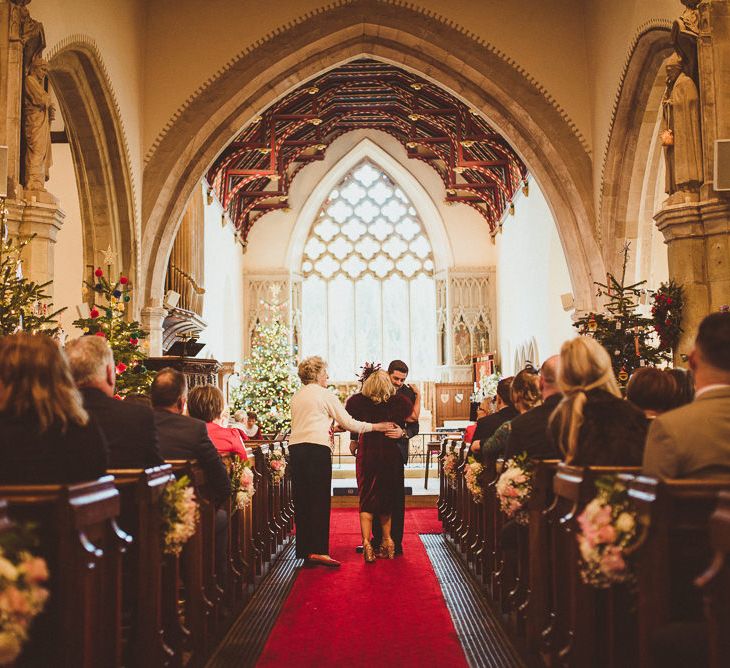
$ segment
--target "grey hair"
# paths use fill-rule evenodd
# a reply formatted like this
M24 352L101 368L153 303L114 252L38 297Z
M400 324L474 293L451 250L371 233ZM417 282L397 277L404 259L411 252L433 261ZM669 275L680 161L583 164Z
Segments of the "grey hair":
M312 356L301 361L298 367L298 374L302 384L306 385L316 382L318 376L323 369L327 367L326 361L322 358L318 356Z
M80 387L105 379L107 365L114 364L113 352L106 339L96 336L83 336L67 343L64 349L74 381Z

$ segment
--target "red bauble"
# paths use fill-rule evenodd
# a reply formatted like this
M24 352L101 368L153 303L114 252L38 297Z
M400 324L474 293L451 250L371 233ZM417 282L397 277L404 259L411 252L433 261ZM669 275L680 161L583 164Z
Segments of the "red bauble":
M103 272L101 268L97 268L94 273L96 277L101 277L103 276Z
M130 338L129 341L131 345L136 346L138 343L138 339L136 338Z
M99 331L95 333L95 335L104 338L106 338L106 334L102 331Z
M90 311L89 316L92 318L98 318L100 314L98 310L95 308Z
M129 280L126 276L121 276L119 280L120 284L124 285L128 284Z
M127 369L127 365L122 362L119 362L116 366L116 370L117 374L121 375Z

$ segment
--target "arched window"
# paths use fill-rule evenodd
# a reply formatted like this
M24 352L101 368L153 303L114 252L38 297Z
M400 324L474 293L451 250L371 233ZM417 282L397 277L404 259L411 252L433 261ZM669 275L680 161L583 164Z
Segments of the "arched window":
M434 263L430 242L416 211L406 195L383 170L370 161L364 161L349 172L331 192L320 208L305 245L300 269L303 276L302 307L302 356L318 354L328 359L330 378L339 381L353 380L360 365L367 360L376 360L386 365L391 359L402 359L409 364L411 378L430 379L434 377L437 351Z

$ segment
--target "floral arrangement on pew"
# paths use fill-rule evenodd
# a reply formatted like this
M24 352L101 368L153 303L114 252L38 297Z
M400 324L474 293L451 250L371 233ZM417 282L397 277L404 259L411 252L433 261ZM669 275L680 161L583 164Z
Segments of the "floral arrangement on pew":
M49 592L43 585L49 577L46 561L19 546L28 542L19 532L6 532L0 538L0 665L12 664L21 652L24 644L28 639L30 626L33 620L43 609L49 596Z
M519 525L527 525L528 519L526 504L532 492L532 480L533 474L532 467L525 452L506 462L505 467L496 484L496 492L502 512L510 518L514 519Z
M247 460L241 460L239 456L234 456L231 463L230 474L232 494L235 506L238 510L242 510L251 504L253 495L255 494L254 475L250 462Z
M577 519L580 529L577 537L581 558L581 579L585 584L598 588L608 588L615 584L626 583L634 578L626 558L638 542L638 523L635 515L630 508L627 489L619 480L613 477L605 476L596 481L597 495L587 505Z
M480 482L481 476L484 471L483 465L476 459L472 456L468 456L467 465L465 468L465 480L467 488L472 495L474 502L478 504L482 502L484 497L484 492Z
M283 480L287 464L283 451L270 448L267 460L272 482L273 484L278 485Z
M453 488L456 486L456 482L458 461L458 455L456 451L456 446L452 443L446 445L446 452L444 457L442 466L444 475L447 479L447 483Z
M168 483L162 496L163 526L163 553L170 555L179 555L184 545L195 533L199 519L199 508L195 496L195 489L191 486L189 476L183 476L179 479Z

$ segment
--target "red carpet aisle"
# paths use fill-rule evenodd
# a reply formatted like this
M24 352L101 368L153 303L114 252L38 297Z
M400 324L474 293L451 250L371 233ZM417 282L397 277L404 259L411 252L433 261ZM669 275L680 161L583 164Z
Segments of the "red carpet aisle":
M406 517L405 555L392 561L379 560L374 564L366 564L354 548L359 542L358 515L355 509L334 509L332 513L330 553L343 562L341 569L302 568L257 665L274 667L289 666L440 666L459 667L467 664L439 585L418 533L440 532L435 509L408 509Z

